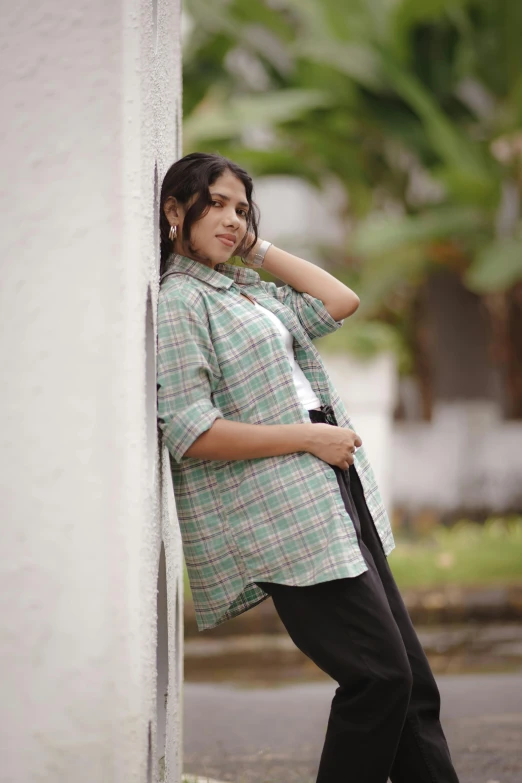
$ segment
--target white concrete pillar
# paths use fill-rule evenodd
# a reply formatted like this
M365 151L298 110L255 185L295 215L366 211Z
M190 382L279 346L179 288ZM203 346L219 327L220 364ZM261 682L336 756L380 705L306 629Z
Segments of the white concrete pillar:
M156 690L156 607L161 538L165 543L170 635L168 653L160 646L158 660L169 663L167 781L178 783L181 775L181 554L167 455L158 453L155 407L155 314L158 289L157 195L164 171L181 154L180 0L99 0L67 4L59 0L21 1L3 6L0 47L2 123L0 339L2 362L0 441L0 494L2 501L0 580L0 691L2 695L2 783L142 783L159 780L158 758L164 756L162 709L157 733ZM165 670L160 675L160 693L166 683Z

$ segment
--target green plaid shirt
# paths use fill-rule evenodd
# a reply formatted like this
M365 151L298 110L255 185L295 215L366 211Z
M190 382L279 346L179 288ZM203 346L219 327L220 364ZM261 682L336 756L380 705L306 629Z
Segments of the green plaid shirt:
M263 281L255 270L221 263L214 270L186 257L173 254L161 279L158 307L158 423L169 452L179 523L199 631L208 629L243 612L268 597L253 581L269 581L302 586L345 577L353 577L367 570L350 517L344 507L334 471L326 462L307 452L246 460L219 461L182 456L192 443L220 417L253 424L292 424L310 421L297 396L291 368L279 331L239 291L246 291L277 316L293 335L296 359L322 404L332 405L339 426L354 428L312 341L340 327L317 297ZM395 546L392 530L369 462L362 447L357 450L355 462L367 503L387 556Z

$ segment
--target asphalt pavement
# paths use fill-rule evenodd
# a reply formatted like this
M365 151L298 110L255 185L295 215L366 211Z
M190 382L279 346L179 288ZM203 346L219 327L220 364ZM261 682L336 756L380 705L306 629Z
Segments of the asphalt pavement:
M234 783L314 783L331 701L337 684L325 675L322 681L260 688L228 683L186 682L184 686L184 771ZM461 783L522 783L522 671L513 673L437 675L442 699L441 720ZM338 783L360 783L346 778Z

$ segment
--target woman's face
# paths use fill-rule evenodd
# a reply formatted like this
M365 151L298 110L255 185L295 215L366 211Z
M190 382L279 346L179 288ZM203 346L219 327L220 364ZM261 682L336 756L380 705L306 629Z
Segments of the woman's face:
M191 245L195 253L183 245L181 237L184 215L197 196L192 197L185 209L173 199L166 202L165 211L171 225L178 225L178 233L174 246L174 251L202 262L211 267L229 261L236 251L246 232L249 207L243 183L227 169L209 188L212 203L207 213L193 224L191 232Z

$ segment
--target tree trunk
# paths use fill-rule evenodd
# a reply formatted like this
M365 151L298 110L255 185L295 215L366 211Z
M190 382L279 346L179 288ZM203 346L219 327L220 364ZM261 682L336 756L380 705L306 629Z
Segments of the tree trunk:
M507 417L514 419L522 419L522 282L520 282L507 294L507 347L506 351L507 357L506 379Z
M433 407L433 376L432 367L433 335L427 318L426 305L426 283L419 288L412 309L412 326L413 340L412 345L414 369L420 393L422 420L431 422Z

